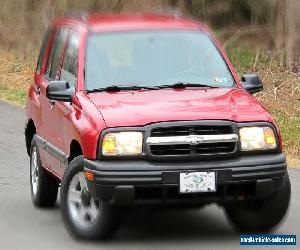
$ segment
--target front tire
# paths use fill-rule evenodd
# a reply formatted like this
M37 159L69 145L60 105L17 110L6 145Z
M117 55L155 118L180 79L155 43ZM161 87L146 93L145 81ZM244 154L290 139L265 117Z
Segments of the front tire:
M290 200L291 192L291 187L289 177L287 177L285 183L284 187L278 191L274 192L270 197L263 200L245 201L231 204L225 208L226 213L229 220L233 225L235 229L239 232L259 232L263 233L271 230L280 223L286 213L288 209Z
M39 150L36 142L34 137L31 144L30 157L30 179L31 195L33 204L38 207L54 207L57 197L58 189L59 184L55 177L53 176L42 167L40 159Z
M61 186L60 194L62 218L67 228L72 235L78 238L87 239L104 239L111 235L116 225L110 204L106 201L94 199L89 193L83 171L83 157L80 156L73 159L70 163L66 172L65 173Z

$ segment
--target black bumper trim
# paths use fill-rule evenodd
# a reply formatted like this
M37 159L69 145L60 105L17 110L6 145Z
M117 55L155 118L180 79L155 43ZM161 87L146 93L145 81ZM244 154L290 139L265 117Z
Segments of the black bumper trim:
M254 192L257 197L263 197L281 188L287 175L287 166L285 156L281 153L276 154L271 154L251 156L242 156L231 160L196 162L167 162L127 161L96 161L85 159L84 161L85 171L90 171L94 173L94 181L88 181L88 186L92 196L101 198L117 204L120 197L126 197L119 203L124 204L124 199L129 199L131 203L160 203L162 200L138 199L134 196L139 194L139 190L144 189L154 190L158 189L168 193L167 189L178 195L179 177L179 172L194 171L216 171L216 183L219 189L217 193L204 194L196 197L192 197L183 200L181 196L172 197L164 200L164 203L193 203L197 204L214 201L219 202L234 198L226 191L233 189L238 192L248 185L249 193ZM166 196L162 193L162 197Z
M88 186L91 192L92 196L101 198L101 199L109 201L112 205L123 206L148 205L168 205L191 206L196 206L214 202L218 203L222 205L228 202L233 202L241 198L254 199L263 199L269 197L274 192L281 189L284 186L287 175L283 176L266 179L262 179L255 181L231 182L221 185L217 185L217 192L185 194L179 194L178 185L117 185L115 186L111 185L93 184L92 182L88 182ZM147 192L143 193L141 197L141 189Z
M94 182L98 184L113 184L117 185L136 184L178 184L178 173L188 171L217 171L217 184L243 180L252 180L285 176L287 167L284 154L280 154L257 156L245 156L230 160L223 161L205 162L170 163L160 162L162 163L141 161L95 161L84 159L85 169L94 172Z
M241 179L245 179L246 178L250 180L251 179L260 179L270 177L276 177L285 175L286 171L287 170L280 170L278 171L273 171L263 172L249 173L245 174L233 175L233 179L237 180Z
M210 169L217 168L221 169L232 168L244 168L245 171L254 167L264 168L264 166L268 166L280 164L286 166L286 159L283 153L274 153L272 154L250 155L241 156L231 159L225 159L205 161L172 161L166 162L162 161L158 162L154 162L138 160L104 160L106 161L84 159L85 167L90 170L101 171L101 172L112 171L122 172L131 171L142 172L155 171L155 170L159 171L182 170L180 171L189 170Z
M161 182L161 178L157 177L159 178L140 177L132 177L132 173L131 176L125 177L127 178L122 178L114 177L114 176L110 178L102 178L98 177L94 179L97 183L108 184L138 184L152 184L159 183Z

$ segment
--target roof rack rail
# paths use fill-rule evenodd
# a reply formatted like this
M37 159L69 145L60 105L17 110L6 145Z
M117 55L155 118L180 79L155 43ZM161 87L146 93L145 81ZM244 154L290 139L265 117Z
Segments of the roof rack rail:
M82 20L82 21L86 21L89 14L87 13L89 12L83 11L69 11L71 12L66 12L64 15L64 17L76 18Z

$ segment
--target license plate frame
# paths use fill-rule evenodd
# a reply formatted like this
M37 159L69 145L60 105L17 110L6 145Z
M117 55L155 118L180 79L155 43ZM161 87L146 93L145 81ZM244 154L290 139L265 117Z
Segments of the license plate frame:
M203 171L199 172L185 172L179 173L179 193L183 194L188 193L200 193L215 192L217 191L216 178L217 173L214 171Z

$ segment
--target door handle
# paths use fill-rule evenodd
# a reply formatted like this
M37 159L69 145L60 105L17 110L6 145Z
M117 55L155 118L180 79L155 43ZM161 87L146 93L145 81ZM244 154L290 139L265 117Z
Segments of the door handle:
M40 95L40 86L38 85L36 85L35 89L35 93L38 95Z
M55 105L55 101L53 100L49 100L49 108L52 109L53 109L54 105Z

